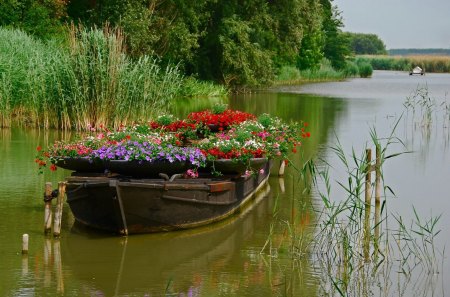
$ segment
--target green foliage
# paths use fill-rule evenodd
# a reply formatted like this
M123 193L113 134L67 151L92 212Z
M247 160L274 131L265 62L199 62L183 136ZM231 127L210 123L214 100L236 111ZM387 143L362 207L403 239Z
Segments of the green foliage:
M244 1L232 0L228 1L206 0L124 0L97 1L83 0L72 1L62 0L25 1L5 0L0 5L0 25L17 26L36 36L47 38L64 33L62 24L66 21L72 21L88 28L109 26L120 27L123 31L127 55L136 60L145 55L157 57L159 66L178 65L178 69L186 75L223 84L235 88L253 87L270 84L274 79L278 69L286 65L296 65L300 70L311 69L317 70L323 57L327 58L337 70L345 67L345 57L348 52L347 40L341 33L342 22L336 7L331 4L333 0L281 0L277 1L257 0Z
M426 55L445 56L450 56L450 49L438 48L428 48L424 49L412 48L409 48L405 49L389 49L387 53L391 56L400 56L421 55Z
M348 60L344 69L343 72L346 78L347 77L354 77L358 75L359 75L359 70L358 66L355 62L351 61Z
M72 27L70 43L70 48L62 48L46 44L29 36L21 31L0 28L0 40L5 40L0 45L0 119L3 125L10 125L13 113L17 120L37 126L63 128L85 129L91 126L107 125L112 126L138 121L144 121L168 109L173 99L181 95L181 86L185 80L176 66L161 67L157 59L146 56L134 60L125 54L123 36L120 30L112 30L107 28L103 30L78 28ZM193 83L192 92L198 91Z
M358 57L358 59L364 59L370 63L374 69L379 70L388 70L407 71L411 71L415 66L419 66L427 72L436 72L445 73L450 72L450 56L436 56L432 55L428 56L424 55L420 55L418 56L370 56Z
M114 25L120 25L124 31L129 51L133 57L137 57L143 54L153 54L159 57L163 63L179 63L186 74L236 87L256 86L269 83L274 79L275 69L283 65L295 65L305 31L320 32L322 18L320 4L310 0L293 0L273 1L255 0L243 2L235 0L229 1L204 0L200 1L176 0L160 0L152 1L134 0L120 1L114 0L105 2L75 1L69 4L68 11L71 18L78 18L84 23L100 25L107 21ZM321 44L314 45L315 62L320 61Z
M168 125L175 121L175 117L173 115L169 114L165 114L157 117L156 122L157 123L160 125Z
M297 68L293 66L283 66L279 71L279 72L276 78L277 81L292 81L297 80L301 78L300 70Z
M318 81L335 80L339 80L345 78L344 72L335 70L333 67L331 62L325 58L321 61L320 67L317 69L309 69L301 71L301 74L302 78L308 81Z
M367 60L361 59L359 60L357 60L357 64L359 71L359 73L360 77L365 78L371 77L373 72L373 69L371 65Z
M0 26L4 26L20 28L26 32L32 34L37 37L45 39L49 39L64 32L64 27L63 23L66 17L66 1L50 0L39 1L25 0L20 1L16 0L2 0L0 3Z
M236 86L256 86L260 84L268 84L273 78L273 65L270 51L261 47L258 43L252 42L252 36L253 30L250 22L242 20L236 17L232 17L223 20L223 24L219 37L219 43L221 47L222 54L222 58L220 66L221 74L226 85Z
M319 67L321 61L324 56L323 50L324 42L324 38L322 32L317 32L306 35L302 40L300 51L297 60L297 67L302 70L307 69L314 69Z
M320 0L323 8L323 13L324 17L323 22L323 29L325 36L324 55L331 63L333 67L337 69L341 69L345 68L346 64L346 57L350 54L349 41L345 34L342 33L340 29L343 25L342 19L340 13L337 9L337 7L332 5L330 0Z
M213 114L221 114L227 110L228 106L227 104L217 103L212 106L211 110Z
M268 114L266 113L264 113L258 116L258 122L266 128L270 127L272 125L273 121L272 117Z
M382 55L387 54L386 48L384 43L378 36L374 34L354 33L346 32L344 34L349 41L351 50L353 54L360 55L368 54L369 55Z
M185 77L182 83L180 91L180 97L224 97L228 94L228 90L225 86L217 84L207 81L201 81L191 76Z

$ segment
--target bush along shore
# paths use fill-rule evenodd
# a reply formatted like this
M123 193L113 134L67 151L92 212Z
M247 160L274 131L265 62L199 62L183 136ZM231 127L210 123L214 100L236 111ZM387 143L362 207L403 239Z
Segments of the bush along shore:
M121 30L106 27L102 30L71 26L69 32L67 45L59 45L50 42L46 43L31 37L19 30L0 29L0 104L0 127L9 127L15 122L37 127L84 130L89 126L96 127L101 124L117 128L121 125L144 120L167 111L175 98L195 96L225 96L227 92L226 88L183 76L177 65L162 66L158 59L145 55L133 60L125 53L124 38Z
M224 173L216 164L219 160L230 160L235 165L239 167L238 173L245 174L252 174L259 170L258 161L265 162L269 159L277 159L288 160L290 153L295 153L300 147L303 140L310 137L310 133L306 131L307 124L298 122L286 123L279 118L264 114L257 117L251 114L239 111L227 109L225 105L216 105L210 110L190 113L186 119L180 120L170 115L163 115L148 123L129 126L122 126L115 130L109 129L103 126L100 130L92 129L91 135L72 142L56 142L45 150L40 145L37 149L38 153L35 160L41 173L46 167L53 171L59 167L75 170L83 162L89 165L89 170L94 169L101 173L109 172L109 162L119 160L137 163L137 166L144 164L165 163L182 163L186 165L185 177L197 177L199 169L207 167L209 171L215 175L220 175Z

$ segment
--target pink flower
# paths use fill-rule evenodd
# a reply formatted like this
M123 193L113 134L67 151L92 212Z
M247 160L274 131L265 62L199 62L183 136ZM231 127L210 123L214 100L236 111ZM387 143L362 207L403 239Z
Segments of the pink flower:
M195 170L189 169L186 172L186 178L196 178L198 177L198 173Z
M259 172L260 174L264 174L265 170L264 172L264 169L260 169Z

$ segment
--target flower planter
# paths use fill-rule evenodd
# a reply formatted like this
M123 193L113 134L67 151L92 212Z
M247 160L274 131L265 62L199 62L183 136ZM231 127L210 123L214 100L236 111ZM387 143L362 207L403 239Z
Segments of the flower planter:
M268 158L252 158L247 162L243 162L238 160L226 159L220 159L213 161L208 161L207 166L211 171L215 171L219 172L223 174L244 174L248 170L258 171L265 166L268 161Z
M55 165L62 168L79 172L92 172L103 173L107 168L107 162L100 160L93 160L89 158L83 157L60 157L55 164Z
M110 160L109 163L108 169L112 172L130 176L139 177L159 177L159 173L164 173L170 176L177 173L184 173L189 167L187 162L175 162L171 163L168 161L158 161L152 162L136 160L129 161L123 160Z

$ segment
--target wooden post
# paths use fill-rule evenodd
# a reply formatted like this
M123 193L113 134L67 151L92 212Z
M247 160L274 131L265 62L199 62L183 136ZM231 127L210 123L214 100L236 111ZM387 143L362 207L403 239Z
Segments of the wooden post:
M29 240L29 235L27 234L23 234L22 239L22 254L28 254Z
M380 145L376 145L376 159L375 170L376 174L375 179L375 220L374 225L375 223L374 230L374 244L375 254L377 257L378 253L378 242L380 234L380 228L381 204L380 206L381 198L381 149Z
M64 182L59 182L58 185L58 192L54 222L54 228L53 233L54 237L58 237L60 236L61 226L62 215L63 209L63 205L65 194L66 183Z
M46 182L45 185L45 192L44 201L45 205L44 210L44 233L47 234L51 233L52 223L52 183L50 182Z
M380 145L377 145L376 148L376 159L375 170L376 174L375 179L375 201L376 203L380 203L381 191L381 150Z
M286 165L286 161L285 160L281 160L281 163L279 169L278 175L280 176L284 176L285 169Z
M366 149L366 170L365 189L365 200L366 208L369 207L370 209L371 199L371 174L372 168L371 164L372 158L372 154L371 149Z
M366 149L366 161L365 159L366 167L365 192L365 207L364 230L364 256L365 262L370 262L370 223L371 201L371 177L372 167L371 163L372 159L371 153L372 155L371 149Z

